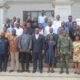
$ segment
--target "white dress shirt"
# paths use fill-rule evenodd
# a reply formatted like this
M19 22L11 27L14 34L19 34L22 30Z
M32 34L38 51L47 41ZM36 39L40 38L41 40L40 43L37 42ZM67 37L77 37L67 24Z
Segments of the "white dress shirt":
M47 26L45 27L44 32L44 36L47 36L50 32L49 33L50 28L53 28L53 24L51 27Z
M38 39L39 35L40 34L35 34L36 39Z
M57 35L59 27L61 27L61 21L57 21L57 20L53 22L53 25L54 33L56 33Z
M18 37L22 35L23 34L23 30L20 26L19 28L15 27L14 29L16 30L16 34Z

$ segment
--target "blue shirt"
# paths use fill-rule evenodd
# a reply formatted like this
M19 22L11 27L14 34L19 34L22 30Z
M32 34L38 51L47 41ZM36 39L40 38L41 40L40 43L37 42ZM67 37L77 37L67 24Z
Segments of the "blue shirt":
M59 35L62 31L62 28L60 26L58 29L58 33ZM68 34L69 33L69 29L66 27L65 26L65 30Z
M8 52L9 42L7 38L0 38L0 54L7 54Z
M69 30L70 33L72 30L72 22L66 22L65 25Z

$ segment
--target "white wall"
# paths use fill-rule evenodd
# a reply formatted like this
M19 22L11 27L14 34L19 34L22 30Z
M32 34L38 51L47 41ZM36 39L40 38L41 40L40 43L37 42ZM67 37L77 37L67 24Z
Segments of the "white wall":
M72 5L72 12L73 18L75 21L76 18L80 18L80 3L76 3Z
M22 21L23 19L23 11L31 11L44 10L53 10L54 9L52 5L52 2L51 4L49 3L40 3L42 4L38 3L37 4L35 3L24 3L20 4L22 3L18 4L20 3L13 4L15 3L11 4L13 3L9 4L10 8L8 10L7 17L11 18L12 17L16 16L21 18Z
M61 17L62 22L63 21L67 21L67 18L70 14L71 16L71 6L69 5L56 5L55 8L55 16L58 15L62 16Z

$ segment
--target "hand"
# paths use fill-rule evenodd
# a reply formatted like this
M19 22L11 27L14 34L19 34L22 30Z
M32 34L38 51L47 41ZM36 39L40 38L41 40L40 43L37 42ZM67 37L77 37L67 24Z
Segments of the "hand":
M30 49L28 49L27 52L30 53Z
M32 56L32 49L30 52Z
M44 52L46 51L42 50L42 54L46 53Z
M21 53L22 51L22 49L18 49L20 50Z

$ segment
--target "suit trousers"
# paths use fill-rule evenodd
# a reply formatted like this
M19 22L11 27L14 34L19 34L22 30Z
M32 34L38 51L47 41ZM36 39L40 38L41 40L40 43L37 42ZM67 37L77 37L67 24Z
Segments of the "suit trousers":
M38 66L39 66L39 70L42 71L43 67L43 57L41 53L33 53L32 58L33 56L33 71L36 71L37 67ZM39 65L37 65L37 62L39 62Z
M7 69L8 57L8 54L4 53L6 54L0 54L0 71L3 71L1 70L6 71Z
M30 70L29 69L29 53L27 52L20 52L21 64L22 71Z

